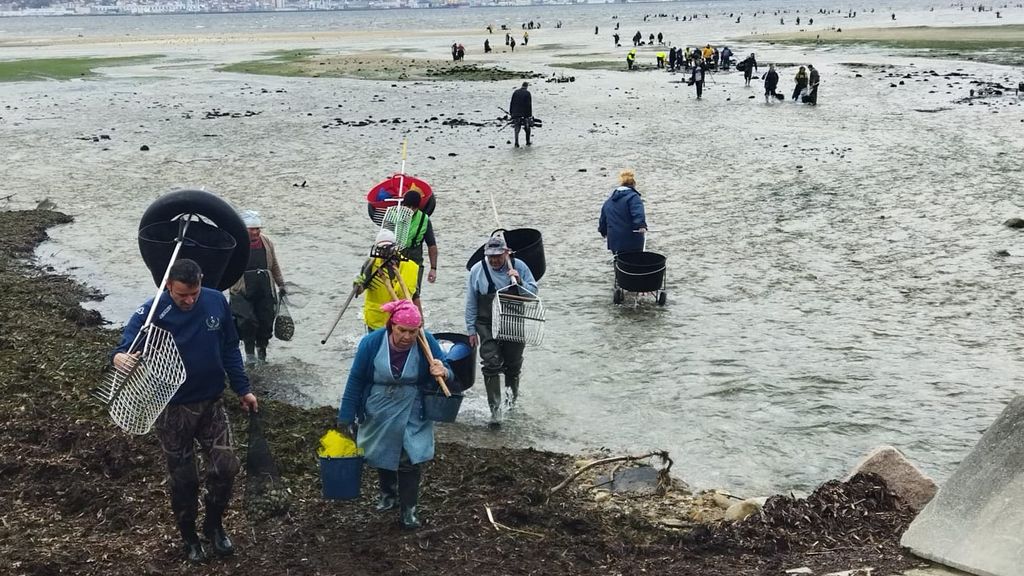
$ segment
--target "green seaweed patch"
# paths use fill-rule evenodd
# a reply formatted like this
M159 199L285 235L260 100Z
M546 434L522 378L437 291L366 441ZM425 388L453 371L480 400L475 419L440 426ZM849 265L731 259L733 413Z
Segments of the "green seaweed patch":
M144 55L125 57L87 57L43 59L26 59L6 61L0 61L0 82L36 81L41 80L67 80L75 78L89 78L100 76L94 69L104 67L132 65L149 62L162 57L161 55Z
M551 66L581 70L601 70L622 71L627 69L624 57L622 60L610 61L605 60L599 61L589 61L558 63L552 63Z
M545 51L551 51L569 49L581 49L586 48L586 46L580 45L569 45L561 43L546 43L544 44L540 44L535 47L530 49L532 51L538 50Z
M544 75L528 71L522 71L508 70L496 67L481 67L474 65L463 65L446 68L434 68L425 70L425 74L428 78L437 79L471 81L496 81L518 79L544 78Z
M321 52L316 49L278 49L261 53L261 55L266 56L278 61L287 62L298 62L307 60L312 57L317 55Z
M264 53L268 58L259 60L245 61L226 65L216 68L217 71L262 75L289 76L314 76L307 70L306 66L319 52L315 50L277 50Z
M553 57L558 58L569 58L592 57L596 57L607 56L607 52L593 52L589 53L569 52L570 53L554 54Z

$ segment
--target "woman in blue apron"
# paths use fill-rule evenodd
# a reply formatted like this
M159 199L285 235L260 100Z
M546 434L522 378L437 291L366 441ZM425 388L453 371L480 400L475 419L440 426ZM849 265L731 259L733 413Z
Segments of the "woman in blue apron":
M353 423L358 423L357 445L364 450L367 465L379 469L380 493L377 509L382 511L400 507L400 522L403 528L414 529L421 526L416 511L422 463L434 459L434 435L433 422L423 418L423 402L421 390L433 390L437 375L450 380L453 376L442 349L430 333L424 333L434 359L432 364L417 346L417 337L422 321L419 310L412 302L401 300L385 304L382 309L390 314L386 327L369 333L361 340L349 374L338 415L339 430L349 436Z

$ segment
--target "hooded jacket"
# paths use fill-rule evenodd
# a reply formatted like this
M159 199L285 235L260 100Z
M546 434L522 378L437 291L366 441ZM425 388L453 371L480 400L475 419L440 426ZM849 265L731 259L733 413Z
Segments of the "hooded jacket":
M644 234L633 232L636 230L647 227L643 202L639 194L634 188L626 186L618 186L604 203L600 216L598 230L601 235L607 238L608 249L614 253L637 251L643 250L644 240Z
M509 111L511 117L532 117L532 98L528 88L522 87L514 91L510 102Z

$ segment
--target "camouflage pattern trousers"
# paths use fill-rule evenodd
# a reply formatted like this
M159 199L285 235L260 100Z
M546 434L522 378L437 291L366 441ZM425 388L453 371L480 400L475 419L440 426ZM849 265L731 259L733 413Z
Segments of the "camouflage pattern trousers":
M199 464L196 455L197 443L203 454L206 467L206 492L204 498L206 513L205 524L218 527L231 497L234 480L240 469L240 462L232 446L230 424L221 398L196 403L168 405L154 425L165 456L168 469L171 506L179 527L183 532L194 531L198 512L199 482Z

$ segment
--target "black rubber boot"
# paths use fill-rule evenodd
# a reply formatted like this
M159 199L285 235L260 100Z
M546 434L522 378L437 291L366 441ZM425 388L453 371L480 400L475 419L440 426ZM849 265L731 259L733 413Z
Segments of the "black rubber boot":
M222 525L222 519L224 512L224 507L212 506L207 502L206 515L203 525L203 533L210 542L215 553L219 556L228 556L234 553L233 543L226 533Z
M485 375L484 381L487 394L489 407L491 412L491 419L489 425L492 427L500 427L502 419L502 403L501 380L500 375Z
M379 490L378 502L376 506L376 511L385 511L394 509L398 503L398 474L394 471L382 469L378 469L379 481Z
M505 393L506 405L510 411L514 409L518 400L519 390L519 376L510 376L506 375L505 380Z
M206 561L207 557L205 550L196 531L194 520L184 520L179 522L178 526L183 540L183 547L186 558L189 562L196 563L201 563Z
M418 465L401 465L398 474L398 492L401 511L400 523L403 529L414 530L421 527L421 523L416 513L421 472Z
M255 341L244 341L245 361L245 365L250 367L254 366L256 361L255 348Z
M267 349L265 345L257 347L257 358L258 364L267 364Z

